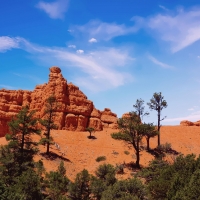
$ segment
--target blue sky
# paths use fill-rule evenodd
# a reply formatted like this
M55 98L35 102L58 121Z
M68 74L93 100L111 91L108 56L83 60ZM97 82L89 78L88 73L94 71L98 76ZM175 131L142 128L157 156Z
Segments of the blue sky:
M65 78L79 87L94 103L97 109L103 110L107 106L120 117L123 113L133 110L133 105L140 97L147 103L155 92L161 92L168 103L168 107L161 114L168 117L161 123L173 125L179 124L181 120L187 119L193 121L200 120L200 36L200 4L198 0L167 0L139 0L103 0L99 1L83 0L54 0L50 1L28 0L7 0L1 2L0 11L0 88L33 90L35 85L44 83L48 81L49 67L59 65ZM156 122L156 111L151 111L149 116L144 118L144 122Z

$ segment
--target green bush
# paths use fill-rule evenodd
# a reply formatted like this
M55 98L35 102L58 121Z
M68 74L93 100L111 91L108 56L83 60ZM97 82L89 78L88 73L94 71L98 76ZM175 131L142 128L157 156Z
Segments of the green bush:
M131 153L128 151L124 151L124 154L129 155Z
M96 162L98 162L106 160L106 157L104 156L100 156L96 158Z
M162 151L167 153L171 148L171 144L166 142L165 144L162 144L157 147L158 150Z

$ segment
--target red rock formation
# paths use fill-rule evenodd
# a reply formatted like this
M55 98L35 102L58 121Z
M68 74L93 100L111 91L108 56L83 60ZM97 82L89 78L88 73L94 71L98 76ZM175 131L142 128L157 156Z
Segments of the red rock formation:
M103 127L111 127L115 128L117 120L117 115L111 112L111 110L107 108L101 112L95 108L92 101L88 100L86 95L76 86L71 83L68 84L66 79L62 76L60 68L56 67L51 67L50 70L49 78L49 82L42 85L37 85L33 91L13 90L6 90L4 89L0 90L0 136L4 136L8 132L8 128L7 124L10 119L14 116L21 110L22 106L28 105L31 110L36 110L36 116L42 118L44 112L46 99L51 95L55 96L59 106L56 113L55 122L58 126L58 129L62 129L75 131L84 131L87 126L93 127L97 130L102 130Z
M196 122L192 122L187 120L184 120L180 122L180 125L183 126L200 126L200 120Z
M117 127L117 116L114 112L113 114L109 108L105 108L104 111L101 112L101 118L100 118L103 123L103 126L106 127L114 128Z

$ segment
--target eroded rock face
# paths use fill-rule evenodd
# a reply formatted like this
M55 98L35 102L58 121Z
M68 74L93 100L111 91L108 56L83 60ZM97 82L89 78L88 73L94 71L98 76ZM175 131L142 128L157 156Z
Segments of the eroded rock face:
M71 83L68 84L66 79L62 76L60 67L51 67L50 69L49 80L47 84L37 85L33 91L13 90L6 90L4 89L0 90L0 136L4 136L8 132L8 128L7 124L11 119L14 116L21 110L22 106L28 105L30 108L30 110L36 110L36 116L42 119L44 111L46 99L53 94L55 96L59 106L56 113L55 122L59 128L57 129L62 129L74 131L85 131L85 127L93 127L97 130L101 130L105 127L116 127L117 115L111 112L111 110L107 108L102 112L95 108L92 101L88 100L86 95L76 86Z

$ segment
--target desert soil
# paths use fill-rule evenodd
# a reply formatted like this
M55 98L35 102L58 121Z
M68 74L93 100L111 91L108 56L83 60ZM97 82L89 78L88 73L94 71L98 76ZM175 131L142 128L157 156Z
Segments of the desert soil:
M105 163L109 163L115 166L118 164L130 163L135 161L135 156L133 148L125 143L121 141L117 141L111 138L110 134L118 131L108 128L101 131L96 132L92 135L97 139L88 139L89 132L75 132L71 131L61 130L52 131L51 134L58 146L52 145L49 151L53 152L59 156L51 159L47 159L39 154L35 157L35 160L43 159L42 160L47 171L56 170L62 158L65 164L67 176L72 180L74 179L77 173L84 169L86 169L93 174L99 165ZM193 153L199 156L200 152L200 127L194 126L162 126L161 129L161 145L167 142L172 144L172 149L185 155ZM144 150L141 153L141 159L140 161L142 166L148 166L149 162L155 158ZM130 176L131 171L125 168L125 174L118 177L118 178L122 179L126 178ZM157 141L157 137L150 140L150 147L152 148L156 147ZM106 161L96 162L96 158L100 156L106 156ZM39 145L40 153L44 153L46 149L44 145ZM0 139L0 144L7 144L4 137ZM144 140L141 145L146 147L146 141ZM34 136L34 140L39 140L39 137ZM173 160L174 158L172 155L167 158ZM127 156L124 151L131 152Z

